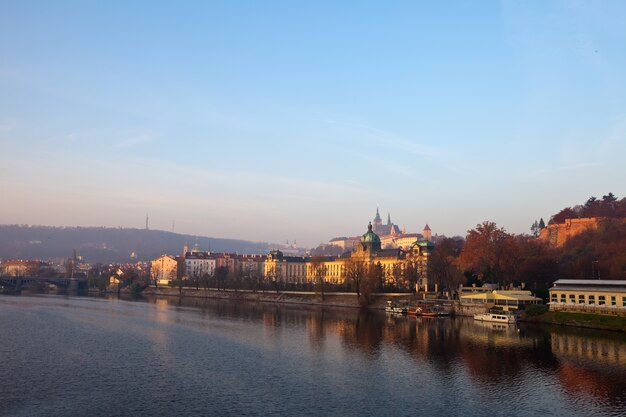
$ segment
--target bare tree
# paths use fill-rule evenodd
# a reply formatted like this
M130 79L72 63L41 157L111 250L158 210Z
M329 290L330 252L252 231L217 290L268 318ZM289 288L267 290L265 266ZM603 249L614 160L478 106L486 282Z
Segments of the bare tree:
M215 275L217 283L217 288L219 291L220 287L224 290L226 289L226 283L228 276L228 268L224 266L218 266L215 271Z
M366 266L364 262L352 259L346 260L345 268L346 271L345 280L347 284L354 285L358 298L362 297L361 296L361 289L362 283L365 278L367 274L367 270Z
M312 272L314 279L316 289L318 289L321 295L322 301L324 300L324 286L325 278L327 271L327 267L325 263L325 259L320 256L316 256L311 259L311 264Z

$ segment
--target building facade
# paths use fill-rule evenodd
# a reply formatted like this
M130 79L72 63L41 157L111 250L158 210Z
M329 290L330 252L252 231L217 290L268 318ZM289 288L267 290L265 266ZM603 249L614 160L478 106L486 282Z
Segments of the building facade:
M256 279L260 279L264 276L266 256L262 255L236 255L236 267L240 276L245 277Z
M416 289L427 289L429 284L428 275L428 259L435 245L431 242L424 240L415 240L406 250L402 248L383 249L381 239L373 230L373 224L369 223L367 232L363 235L353 250L337 257L317 257L307 261L306 272L306 282L316 282L322 274L325 282L336 284L343 284L351 271L355 268L366 270L373 267L378 268L383 282L387 285L394 285L398 287L406 287L408 282L415 281Z
M558 279L549 290L550 296L550 309L556 311L577 311L594 312L604 314L613 314L626 315L626 280L588 280L566 279Z
M291 256L286 256L279 250L274 250L268 254L264 263L264 275L265 279L271 282L278 282L296 284L302 284L306 282L306 269L309 258L307 257Z
M150 276L152 281L158 285L169 285L178 278L177 277L179 267L178 262L174 257L167 255L163 255L151 261Z
M23 277L39 276L40 275L50 268L49 264L36 260L7 260L0 263L0 276Z
M185 246L184 261L184 274L187 279L198 279L204 276L204 275L213 276L217 267L217 259L209 252L203 251L196 244L189 252Z

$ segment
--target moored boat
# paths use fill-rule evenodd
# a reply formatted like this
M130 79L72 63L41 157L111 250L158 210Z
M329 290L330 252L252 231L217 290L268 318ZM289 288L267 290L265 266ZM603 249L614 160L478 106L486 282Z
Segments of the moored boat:
M517 320L515 315L505 312L488 312L486 313L474 314L474 320L491 322L498 323L505 323L509 324L516 323Z
M448 316L449 312L444 309L440 306L436 305L430 306L425 306L417 305L419 306L409 308L407 314L415 316L438 317Z
M405 305L399 305L391 301L387 301L387 306L386 304L385 310L387 313L398 314L407 314L408 310L409 310L408 305L404 304Z

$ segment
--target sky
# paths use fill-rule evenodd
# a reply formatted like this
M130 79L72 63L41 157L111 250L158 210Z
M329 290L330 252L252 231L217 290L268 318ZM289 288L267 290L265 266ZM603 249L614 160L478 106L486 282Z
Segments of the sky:
M611 191L621 199L626 191L626 1L318 1L314 2L274 1L109 1L105 2L0 0L0 224L76 226L144 227L147 213L150 228L196 235L283 243L288 240L310 248L334 237L363 234L379 206L382 216L415 233L428 223L435 234L461 235L487 219L513 233L529 233L532 222Z

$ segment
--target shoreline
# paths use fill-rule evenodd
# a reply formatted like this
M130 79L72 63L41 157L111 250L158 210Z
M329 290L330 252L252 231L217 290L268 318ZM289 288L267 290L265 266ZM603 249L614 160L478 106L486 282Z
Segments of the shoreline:
M324 293L323 300L321 294L313 292L283 291L279 292L273 291L229 290L183 288L182 293L178 288L148 287L142 291L141 295L156 296L202 298L236 301L259 302L298 305L320 306L350 308L364 308L376 310L384 310L388 299L400 303L404 302L413 303L417 300L414 294L406 293L380 293L371 295L372 301L367 305L363 305L355 293L343 293L330 292ZM121 293L128 294L128 290Z
M523 313L519 321L529 323L549 325L570 327L610 331L626 333L626 317L603 315L586 313L554 311L547 311L546 313L536 316L530 316Z
M378 293L370 295L372 302L367 305L362 305L357 297L356 293L339 293L331 292L325 293L323 301L320 293L292 291L277 292L273 291L227 290L183 288L182 294L178 288L163 287L159 288L149 287L142 291L140 295L171 297L205 298L220 300L270 303L295 305L365 309L384 311L387 301L392 300L398 303L407 302L411 304L419 301L415 294L405 293ZM585 313L548 311L540 315L532 316L526 314L522 311L518 318L518 322L543 325L559 326L626 333L626 317ZM470 308L466 305L460 304L455 300L451 300L453 304L453 315L463 317L471 317L480 310L487 311L486 307L477 306ZM103 291L91 289L84 293L95 295L118 294L118 291ZM130 295L129 289L124 289L119 293L126 296Z

